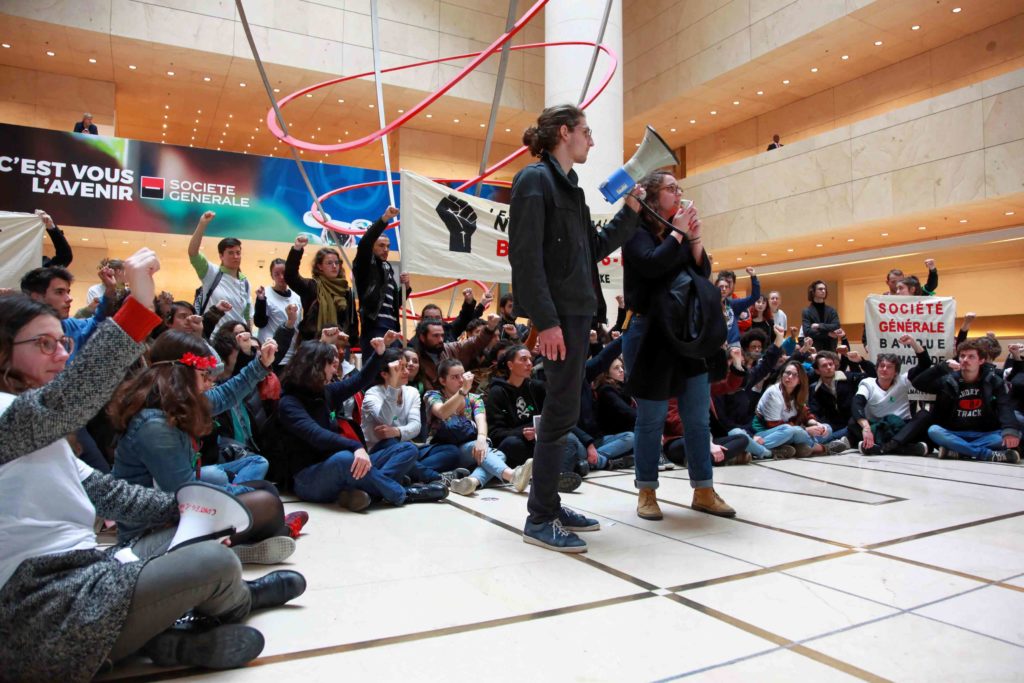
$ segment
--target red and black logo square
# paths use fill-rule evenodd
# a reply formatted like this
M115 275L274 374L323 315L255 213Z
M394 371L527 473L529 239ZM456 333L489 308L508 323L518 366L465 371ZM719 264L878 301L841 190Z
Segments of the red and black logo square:
M141 190L140 195L142 198L157 199L161 200L164 199L165 179L160 177L153 177L141 176Z

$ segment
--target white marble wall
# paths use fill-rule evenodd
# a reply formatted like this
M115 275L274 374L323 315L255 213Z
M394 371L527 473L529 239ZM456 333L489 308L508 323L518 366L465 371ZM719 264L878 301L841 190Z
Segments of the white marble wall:
M81 0L77 2L40 2L36 0L4 0L0 10L11 15L163 45L251 59L251 52L232 0ZM348 74L372 70L370 0L248 0L243 4L262 60L269 63L335 74ZM379 0L382 63L386 67L479 50L487 46L504 31L508 3L496 0ZM506 105L535 111L543 108L543 50L512 53L504 89ZM385 83L427 92L446 82L466 61L446 65L425 67L384 75ZM493 96L497 57L450 91L453 96L489 103ZM514 44L543 41L544 30L541 14L513 40ZM529 6L520 2L520 14Z
M1024 192L1024 68L844 127L681 180L686 196L696 202L708 231L709 246L719 248L849 227L865 222Z

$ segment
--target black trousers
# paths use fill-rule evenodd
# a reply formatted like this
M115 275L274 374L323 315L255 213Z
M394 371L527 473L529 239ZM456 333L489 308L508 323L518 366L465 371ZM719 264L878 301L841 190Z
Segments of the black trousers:
M713 462L714 467L728 464L746 450L747 436L737 434L714 438L713 442L717 445L722 447L725 452L725 459L721 462ZM667 442L663 446L663 452L667 459L677 465L686 466L686 455L684 439L677 438Z
M904 425L893 438L897 446L902 447L911 443L923 441L928 443L927 430L930 425L932 414L925 410L920 410L910 420L906 421ZM856 420L851 418L848 427L848 439L852 447L856 447L863 438L863 430ZM879 442L879 446L884 445Z
M506 463L508 467L513 468L518 467L534 456L534 451L535 441L528 441L518 436L507 436L495 447L506 456Z
M567 352L566 359L558 361L545 358L546 394L534 451L533 478L528 501L529 521L533 523L549 522L557 518L562 506L557 487L565 452L567 435L579 419L581 395L580 388L584 380L585 364L588 356L591 316L563 316L560 321Z

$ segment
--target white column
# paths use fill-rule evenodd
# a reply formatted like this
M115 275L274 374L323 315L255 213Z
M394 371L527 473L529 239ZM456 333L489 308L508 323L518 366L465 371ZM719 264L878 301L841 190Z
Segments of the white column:
M623 163L623 100L622 11L621 0L614 0L602 42L611 48L619 60L615 75L601 96L586 110L588 125L594 132L595 145L590 151L587 163L574 167L593 213L606 213L611 209L599 192L598 185ZM545 106L578 102L594 49L587 46L548 47L545 51ZM599 33L605 7L605 0L556 0L545 7L545 41L583 40L595 41ZM599 57L590 84L590 93L598 86L608 67L608 56L602 53Z

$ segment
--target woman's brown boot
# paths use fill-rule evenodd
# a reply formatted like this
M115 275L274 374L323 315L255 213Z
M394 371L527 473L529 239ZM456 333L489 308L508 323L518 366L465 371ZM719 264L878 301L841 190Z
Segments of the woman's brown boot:
M691 505L692 509L714 515L724 517L734 517L736 514L735 510L725 503L723 499L716 493L712 487L703 487L694 489L693 501Z
M638 516L644 519L651 520L662 520L663 516L657 501L655 488L640 488L637 509Z

